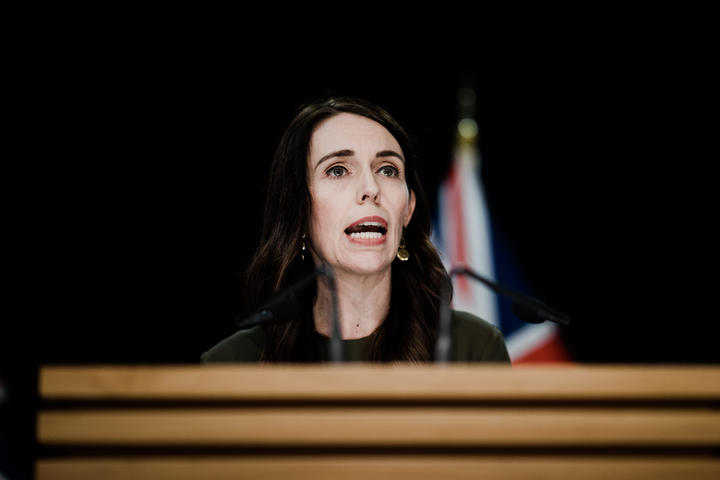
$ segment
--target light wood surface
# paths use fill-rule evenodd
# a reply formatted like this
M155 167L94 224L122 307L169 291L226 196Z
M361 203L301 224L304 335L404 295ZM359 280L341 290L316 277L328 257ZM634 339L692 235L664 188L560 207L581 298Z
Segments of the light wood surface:
M460 365L438 366L370 365L355 365L334 366L273 365L269 366L110 366L75 367L49 366L40 371L39 386L41 396L46 399L111 399L266 400L371 400L375 399L434 400L546 400L578 399L595 400L691 399L689 400L720 399L720 368L711 366L551 366L523 367Z
M85 367L55 366L41 368L39 383L42 405L37 417L37 436L40 447L49 453L37 459L37 479L184 479L195 478L330 479L477 479L612 478L669 479L720 478L720 366L545 366L505 367L485 365L352 365L97 366Z
M630 411L592 408L588 409L426 408L285 408L237 410L222 408L202 409L69 411L41 413L38 420L38 438L43 444L148 445L330 445L365 446L401 445L406 446L450 445L577 446L705 446L720 445L720 410L680 411L667 409Z
M37 466L37 480L76 480L136 480L245 479L278 480L296 479L319 480L328 479L361 480L406 479L423 480L454 479L461 480L494 479L515 480L572 479L607 480L639 479L658 480L676 480L680 479L715 480L720 477L720 462L706 459L690 458L669 459L654 457L629 458L623 457L567 457L545 458L515 456L511 458L496 457L480 458L461 456L422 457L404 456L328 457L311 456L299 458L166 458L136 459L132 458L112 459L57 459L40 461Z

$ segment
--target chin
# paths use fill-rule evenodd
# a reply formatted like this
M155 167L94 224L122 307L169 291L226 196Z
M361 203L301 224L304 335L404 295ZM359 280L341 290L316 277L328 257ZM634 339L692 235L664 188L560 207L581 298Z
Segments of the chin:
M393 259L389 259L385 256L382 257L375 254L374 255L362 256L362 258L353 258L351 261L343 262L335 267L336 268L355 273L369 275L381 273L391 268L392 262Z

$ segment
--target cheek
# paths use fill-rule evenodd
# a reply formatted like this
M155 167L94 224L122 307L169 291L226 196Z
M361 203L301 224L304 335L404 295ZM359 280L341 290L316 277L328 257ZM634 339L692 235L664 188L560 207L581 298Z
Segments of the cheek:
M330 201L331 199L325 197L317 194L313 196L312 204L311 223L311 235L313 235L315 241L319 243L326 239L335 229L338 220L334 217L338 214L336 202Z
M394 197L393 202L393 209L397 216L398 220L401 224L401 226L405 226L405 224L408 218L409 210L409 194L406 188L405 190L398 191Z

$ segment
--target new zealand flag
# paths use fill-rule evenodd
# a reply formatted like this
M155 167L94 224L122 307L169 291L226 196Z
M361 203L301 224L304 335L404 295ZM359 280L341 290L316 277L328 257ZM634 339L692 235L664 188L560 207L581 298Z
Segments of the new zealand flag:
M454 266L463 265L490 279L499 279L500 284L517 286L523 283L500 238L494 237L480 177L480 165L481 159L476 143L477 127L470 118L460 121L458 137L450 172L438 191L437 215L434 224L433 241L438 248L448 271ZM510 303L498 299L494 293L478 282L464 276L455 276L453 280L454 294L452 307L457 310L470 312L498 326L503 332L511 359L514 364L532 362L570 362L571 358L559 334L557 325L553 323L528 324L516 318L511 310Z

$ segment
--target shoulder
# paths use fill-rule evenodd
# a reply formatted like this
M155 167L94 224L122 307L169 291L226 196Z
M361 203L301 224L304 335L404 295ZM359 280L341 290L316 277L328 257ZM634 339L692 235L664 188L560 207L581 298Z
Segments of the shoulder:
M266 335L264 330L259 326L244 330L241 330L222 340L200 356L203 363L216 362L257 362L264 348L266 340Z
M510 362L508 353L502 333L496 326L468 312L452 311L451 316L451 324L453 348L453 360L460 362L486 361L493 362Z

